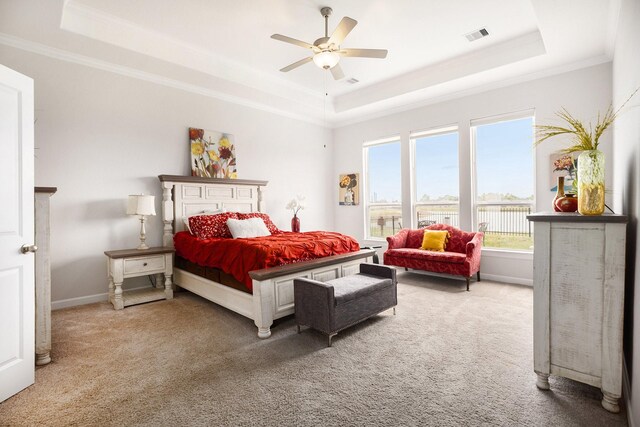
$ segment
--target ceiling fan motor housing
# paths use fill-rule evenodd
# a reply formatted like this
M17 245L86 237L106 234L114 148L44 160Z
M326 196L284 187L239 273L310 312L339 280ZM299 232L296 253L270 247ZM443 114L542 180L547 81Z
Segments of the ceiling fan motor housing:
M319 48L323 50L327 49L330 47L327 43L329 39L329 37L322 37L316 40L315 40L313 44Z

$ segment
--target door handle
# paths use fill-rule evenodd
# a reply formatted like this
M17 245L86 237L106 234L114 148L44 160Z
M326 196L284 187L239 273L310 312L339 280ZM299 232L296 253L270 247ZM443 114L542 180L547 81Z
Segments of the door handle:
M38 249L39 248L35 245L30 245L24 244L21 248L20 250L22 254L27 254L31 252L35 253Z

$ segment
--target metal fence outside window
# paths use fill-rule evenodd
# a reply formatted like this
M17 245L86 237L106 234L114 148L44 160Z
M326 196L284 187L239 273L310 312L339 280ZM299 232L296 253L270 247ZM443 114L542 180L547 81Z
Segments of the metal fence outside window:
M486 223L486 229L485 233L489 234L493 233L507 235L514 235L532 237L532 225L526 218L531 212L531 204L517 204L513 203L507 204L497 204L479 205L477 209L477 220L479 224Z
M528 203L503 203L482 204L477 206L477 225L476 230L484 231L486 235L504 236L506 240L495 244L499 247L509 247L508 236L524 238L524 247L532 243L533 227L526 217L532 210L532 205ZM371 237L385 237L394 234L405 226L402 222L401 205L383 205L369 206L369 231ZM459 216L458 205L434 205L418 204L416 208L416 224L419 228L438 223L445 223L459 228Z
M403 228L402 219L402 206L399 204L373 204L369 206L368 218L369 226L369 237L386 237L394 234L402 228Z
M459 208L457 204L417 204L416 208L417 224L418 228L422 228L430 225L439 223L451 225L459 228Z

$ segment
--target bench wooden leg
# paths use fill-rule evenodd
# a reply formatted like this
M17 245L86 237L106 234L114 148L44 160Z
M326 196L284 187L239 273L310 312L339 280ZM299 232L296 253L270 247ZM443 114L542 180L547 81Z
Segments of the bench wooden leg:
M477 280L478 282L481 281L480 272L479 270L477 273Z
M470 277L466 277L466 290L469 291L470 279Z
M297 332L298 334L302 332L301 331L300 324L295 325L297 326Z
M336 334L329 334L328 337L328 347L332 347L332 340L333 336L338 335Z
M405 271L408 271L408 269L409 268L405 267Z

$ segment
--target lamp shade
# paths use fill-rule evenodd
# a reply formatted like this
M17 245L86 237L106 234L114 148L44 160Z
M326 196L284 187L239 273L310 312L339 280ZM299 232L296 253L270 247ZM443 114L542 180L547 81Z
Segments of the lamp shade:
M128 198L127 215L155 215L155 197L150 195L129 195Z
M340 57L337 53L330 51L324 51L314 55L313 60L316 65L321 68L325 69L329 69L335 66L339 62Z

